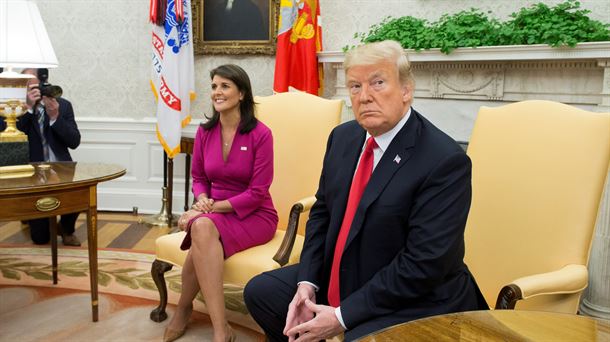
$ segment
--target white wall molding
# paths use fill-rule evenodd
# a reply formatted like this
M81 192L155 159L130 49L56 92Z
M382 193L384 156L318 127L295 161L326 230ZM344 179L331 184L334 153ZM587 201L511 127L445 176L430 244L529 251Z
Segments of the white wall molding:
M91 117L77 118L77 122L82 137L80 146L71 153L75 161L84 162L97 162L118 164L124 166L127 170L126 175L112 181L101 183L98 187L98 210L131 211L133 207L138 207L139 213L158 213L161 207L161 188L163 184L163 150L157 140L155 131L156 119L151 117L139 120L120 118ZM184 202L184 170L185 154L180 154L174 160L174 181L173 208L174 212L181 212ZM199 122L192 122L183 131L183 135L194 136Z
M552 47L546 44L526 45L486 46L471 48L467 47L454 49L450 54L444 54L437 48L417 51L412 49L407 49L410 62L432 62L447 61L451 62L462 61L501 61L524 60L587 59L605 59L609 57L610 42L586 42L577 44L576 48L566 47ZM322 51L318 53L320 62L325 63L342 63L344 59L344 52L340 51Z
M555 48L545 44L527 45L489 46L470 48L458 48L454 50L448 55L440 52L440 49L434 49L424 50L417 52L413 51L409 56L412 62L427 62L448 61L452 62L461 61L498 61L529 60L557 60L580 59L589 59L608 58L608 50L610 47L610 42L587 42L577 44L577 48L563 47L559 47Z

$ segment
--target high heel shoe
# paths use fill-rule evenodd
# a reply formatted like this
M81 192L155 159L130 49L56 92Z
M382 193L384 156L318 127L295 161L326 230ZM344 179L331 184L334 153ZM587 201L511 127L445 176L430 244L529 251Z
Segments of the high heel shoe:
M187 327L188 321L192 313L193 308L191 303L191 305L187 308L188 312L187 317L187 322L184 326L184 327L178 330L170 329L168 325L165 329L163 337L163 342L171 342L176 340L184 335Z
M174 341L183 336L186 330L186 327L182 329L178 330L169 329L167 326L164 332L163 341L164 342L170 342Z

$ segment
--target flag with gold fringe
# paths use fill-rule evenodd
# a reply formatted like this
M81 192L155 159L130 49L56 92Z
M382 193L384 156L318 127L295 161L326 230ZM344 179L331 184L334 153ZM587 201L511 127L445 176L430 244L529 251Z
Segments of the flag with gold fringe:
M191 120L190 112L191 102L195 98L194 85L194 64L192 30L191 0L150 0L150 11L149 18L153 25L152 30L152 64L151 85L157 104L156 112L157 120L156 132L158 139L168 156L172 158L180 152L181 131Z
M322 66L318 64L317 52L322 50L322 35L319 4L319 0L281 0L280 17L278 25L278 31L274 83L274 92L286 92L290 87L316 95L322 94L323 78Z

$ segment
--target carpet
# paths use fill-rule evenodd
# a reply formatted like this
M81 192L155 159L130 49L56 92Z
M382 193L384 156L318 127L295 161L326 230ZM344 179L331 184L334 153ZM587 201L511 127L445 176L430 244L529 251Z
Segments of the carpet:
M0 340L26 340L23 333L28 333L32 341L41 340L79 340L83 336L76 334L82 329L89 330L93 337L85 340L139 341L160 338L167 322L157 323L151 321L148 316L158 303L158 293L150 274L150 267L154 259L154 254L120 250L106 249L98 250L100 309L100 322L88 324L91 320L88 261L87 250L83 248L58 248L58 285L52 284L50 247L18 246L1 244L0 251ZM240 341L256 341L264 339L259 329L249 316L236 312L228 311L227 316L237 332ZM58 326L50 325L53 329L43 336L28 330L28 326L39 326L39 320L31 320L30 315L34 313L41 314L40 323L62 316L55 314L56 309L67 310L64 317L77 318L81 321L76 327L67 327L57 330ZM210 338L211 326L205 312L205 304L200 300L196 300L194 306L196 313L190 322L199 328L187 330L187 335L200 339ZM175 305L179 296L179 285L180 269L175 269L165 274L168 285L168 302ZM120 324L127 324L129 329L143 330L123 335L122 339L112 334L105 328L106 324ZM167 309L170 316L174 312L171 304ZM29 307L29 314L23 314L24 307ZM126 303L131 303L129 311L124 309ZM64 335L72 330L75 334ZM90 328L82 328L83 323ZM78 339L70 339L74 335Z

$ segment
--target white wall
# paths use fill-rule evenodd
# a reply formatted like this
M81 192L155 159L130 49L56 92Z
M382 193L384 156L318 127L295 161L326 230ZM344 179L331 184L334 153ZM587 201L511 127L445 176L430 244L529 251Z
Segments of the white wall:
M148 82L150 74L150 25L147 20L149 0L35 0L38 4L60 64L59 68L51 71L50 80L62 86L68 99L72 101L78 117L107 117L140 119L154 116L153 99ZM356 43L353 37L355 32L367 31L371 25L390 15L395 16L410 15L435 20L444 12L452 13L473 7L493 11L494 15L503 19L520 7L539 1L483 0L320 0L323 28L323 50L340 50L343 46ZM251 76L256 95L271 95L274 66L274 56L196 56L196 88L199 95L194 104L193 113L195 118L203 119L203 114L210 111L208 71L218 65L229 62L240 64ZM590 17L609 22L610 0L581 0L582 7L592 11ZM562 2L558 0L544 0L550 5Z
M320 5L324 26L324 50L339 50L345 45L355 43L353 36L355 32L368 32L370 26L379 22L386 16L399 17L408 15L433 21L437 20L445 13L451 14L475 7L485 12L492 11L489 15L502 20L508 19L510 14L523 7L542 2L552 6L565 1L561 0L480 0L476 1L470 0L320 0ZM591 10L590 17L599 20L609 22L610 2L603 0L580 0L581 8Z
M60 63L60 67L50 72L50 81L63 87L65 96L73 103L77 120L83 137L81 146L73 152L74 160L118 163L128 168L127 175L119 179L100 185L99 209L130 210L137 205L141 212L157 212L160 208L160 190L162 183L162 152L154 134L154 99L149 87L150 63L150 25L147 20L149 0L36 0ZM340 50L344 45L354 44L353 33L368 30L369 26L380 21L387 16L411 15L436 20L441 14L477 7L485 11L490 10L502 20L522 6L536 1L486 0L320 0L323 28L323 45L325 50ZM189 129L191 133L210 109L208 71L218 65L229 62L241 65L250 75L256 95L271 95L274 66L274 56L197 56L195 61L197 98L193 106L193 122ZM448 131L461 135L469 131L471 119L457 120L445 109L464 105L461 101L421 100L421 104L427 103L424 114L443 122L443 127L449 127ZM184 155L176 157L175 174L174 210L179 211L183 204L183 171ZM610 0L581 0L582 7L592 10L591 17L608 21ZM459 113L474 112L469 106ZM550 5L563 1L545 0Z

